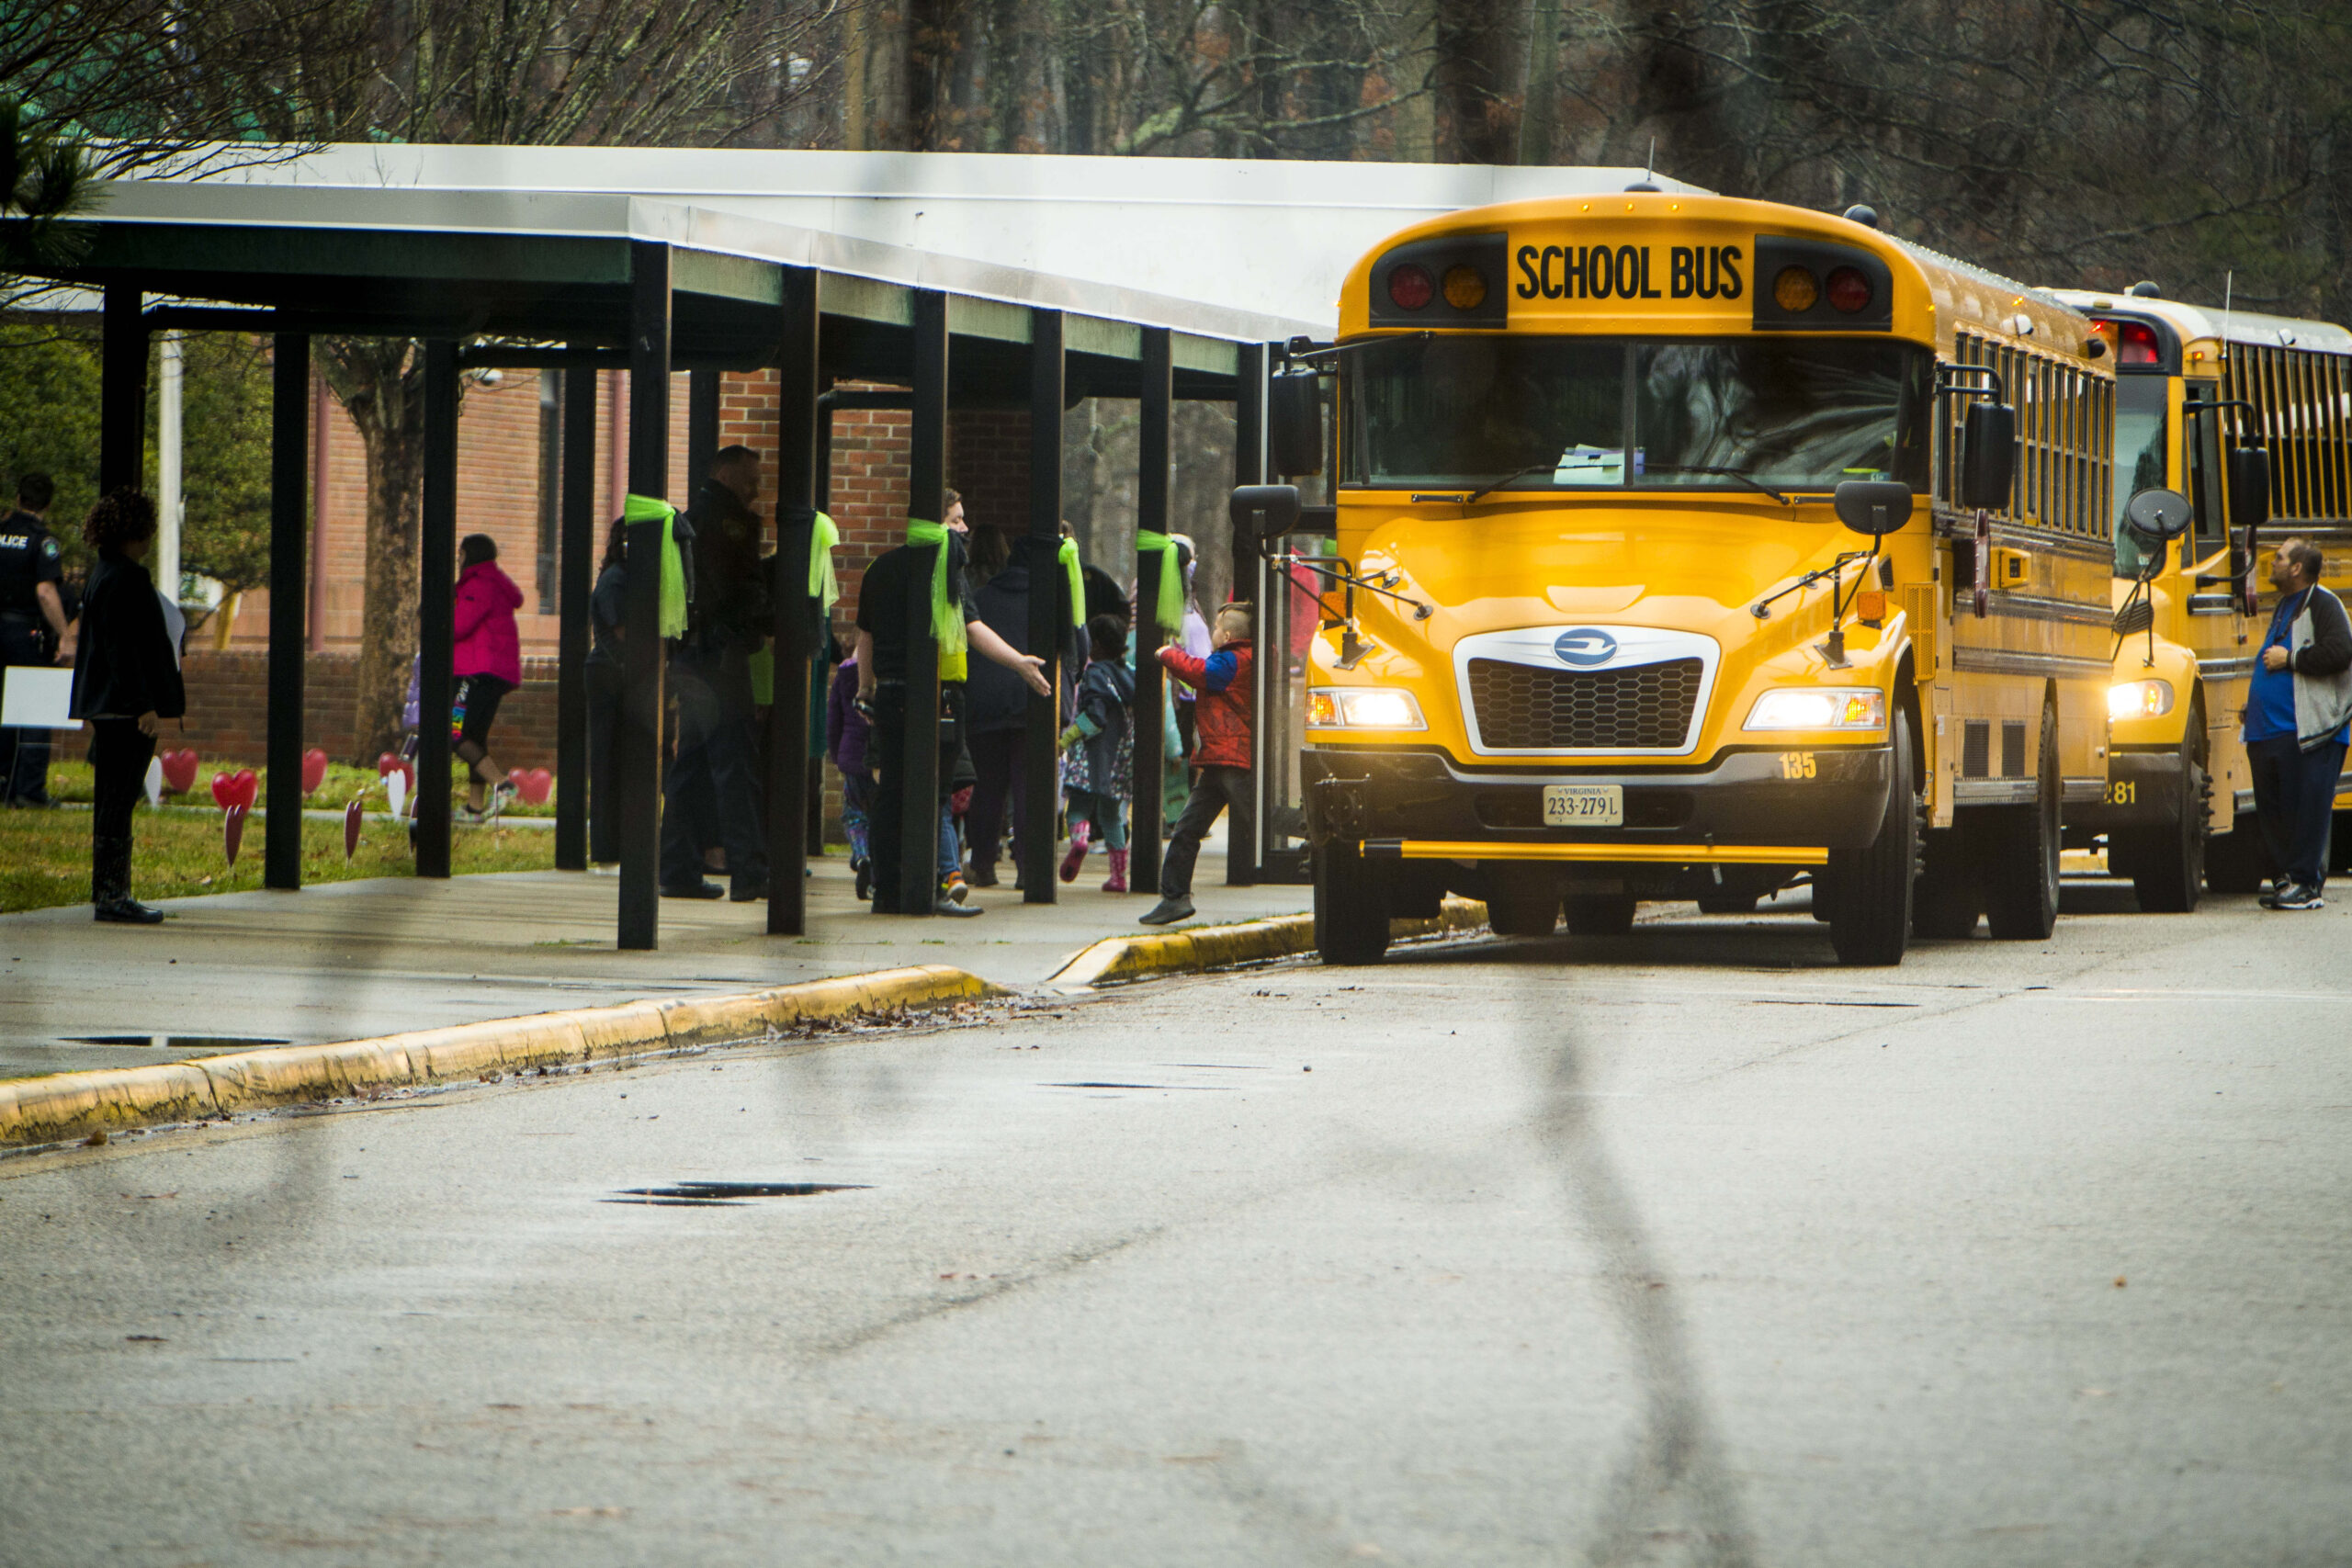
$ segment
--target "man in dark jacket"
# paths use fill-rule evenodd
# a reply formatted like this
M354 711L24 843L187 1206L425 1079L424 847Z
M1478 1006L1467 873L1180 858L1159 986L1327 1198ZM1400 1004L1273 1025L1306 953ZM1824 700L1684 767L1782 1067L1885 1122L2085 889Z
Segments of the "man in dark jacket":
M967 684L966 744L976 772L974 793L965 821L970 850L972 886L984 887L999 886L996 869L998 840L1009 798L1016 847L1026 835L1024 741L1031 693L1018 673L984 659L971 663ZM1018 554L974 595L979 618L1006 643L1018 648L1027 642L1031 575L1025 560ZM1066 693L1071 673L1082 661L1069 599L1066 573L1055 572L1056 625L1061 634L1060 668Z
M18 479L17 510L0 519L0 667L42 667L72 663L76 653L63 595L61 549L46 525L45 513L53 497L53 483L46 473L27 473ZM49 740L45 730L0 728L0 805L45 806Z
M2317 548L2298 536L2283 542L2273 558L2270 577L2280 597L2250 682L2244 728L2262 835L2280 874L2261 904L2281 910L2319 909L2326 873L2333 809L2352 720L2352 626L2340 601L2318 582L2324 560Z
M99 553L85 597L74 671L72 712L94 730L93 900L99 921L151 924L162 921L164 912L137 902L130 895L132 812L154 751L161 721L185 715L185 695L177 657L152 578L141 563L156 530L155 511L148 497L126 489L102 499L85 524L85 539Z
M1163 857L1159 902L1139 920L1159 926L1189 918L1195 912L1189 891L1200 844L1222 810L1233 808L1228 832L1251 832L1250 791L1253 659L1251 611L1246 604L1227 604L1217 612L1214 624L1215 650L1204 660L1172 647L1160 649L1159 660L1174 679L1197 691L1195 762L1199 777Z
M751 448L735 445L718 453L684 516L692 531L694 592L686 632L672 651L669 674L678 706L677 745L664 782L660 883L663 897L717 898L721 889L703 876L703 847L707 838L726 848L730 898L741 903L767 897L768 872L761 811L759 762L749 660L770 630L771 614L761 559L761 520L752 508L761 490L760 458Z

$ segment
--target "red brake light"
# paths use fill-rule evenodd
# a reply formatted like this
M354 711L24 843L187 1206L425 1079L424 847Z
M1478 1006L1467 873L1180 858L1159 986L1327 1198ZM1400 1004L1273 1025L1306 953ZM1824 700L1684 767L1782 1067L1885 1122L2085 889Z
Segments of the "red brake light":
M1842 313L1851 314L1859 312L1870 305L1872 292L1870 282L1859 270L1852 267L1839 267L1830 272L1826 280L1826 295L1832 306Z
M1393 267L1388 276L1387 288L1392 302L1401 310L1419 310L1430 303L1435 293L1435 284L1429 271L1419 265L1408 263Z

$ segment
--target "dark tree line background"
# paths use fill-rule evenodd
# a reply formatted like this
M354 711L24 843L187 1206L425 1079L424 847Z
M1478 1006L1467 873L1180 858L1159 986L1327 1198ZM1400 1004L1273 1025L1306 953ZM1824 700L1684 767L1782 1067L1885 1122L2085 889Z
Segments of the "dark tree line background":
M24 103L26 130L85 134L101 173L282 155L281 148L333 141L648 144L1571 164L1645 163L1711 189L1824 209L1869 201L1893 231L2032 282L2113 287L2151 276L2177 296L2219 300L2226 274L2242 306L2341 321L2352 316L2352 6L2333 0L1690 0L1579 5L1564 0L76 0L0 7L0 93ZM413 648L421 402L412 344L356 341L322 344L325 373L359 423L372 466L362 713L390 716ZM1118 405L1087 406L1067 443L1073 517L1106 560L1131 536L1132 431ZM1187 410L1178 429L1178 519L1214 531L1226 425L1206 408Z

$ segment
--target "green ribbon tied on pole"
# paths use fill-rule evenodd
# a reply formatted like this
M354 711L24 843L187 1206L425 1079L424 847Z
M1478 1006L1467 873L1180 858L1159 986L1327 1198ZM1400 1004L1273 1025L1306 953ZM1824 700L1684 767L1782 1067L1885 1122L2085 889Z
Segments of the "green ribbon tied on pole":
M933 628L939 654L939 678L944 682L964 682L967 674L967 635L962 613L961 594L950 595L948 580L950 534L943 524L910 518L907 530L907 545L917 547L934 547L932 584Z
M828 514L819 511L814 516L809 548L808 594L820 605L822 613L828 615L841 596L832 554L841 537L838 526Z
M1167 534L1150 530L1138 530L1136 540L1138 554L1148 551L1158 552L1161 558L1154 620L1163 635L1174 635L1181 631L1183 620L1184 590L1176 544Z
M657 521L663 524L660 602L660 635L666 639L684 636L687 626L687 604L684 564L675 527L676 509L664 501L630 493L625 498L624 522L630 525Z
M1064 537L1058 543L1057 559L1068 580L1071 622L1074 627L1083 628L1086 620L1084 581L1079 549L1074 539Z

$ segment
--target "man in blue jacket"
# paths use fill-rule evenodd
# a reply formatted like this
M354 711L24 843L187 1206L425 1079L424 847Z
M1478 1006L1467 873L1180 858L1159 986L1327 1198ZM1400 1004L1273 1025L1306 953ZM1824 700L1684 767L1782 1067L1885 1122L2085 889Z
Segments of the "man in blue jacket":
M2352 625L2340 600L2318 582L2324 561L2319 549L2298 536L2282 542L2271 562L2271 581L2280 596L2251 681L2244 723L2260 828L2278 875L2260 901L2265 908L2284 910L2319 909L2327 867L2333 807L2352 721Z

